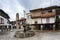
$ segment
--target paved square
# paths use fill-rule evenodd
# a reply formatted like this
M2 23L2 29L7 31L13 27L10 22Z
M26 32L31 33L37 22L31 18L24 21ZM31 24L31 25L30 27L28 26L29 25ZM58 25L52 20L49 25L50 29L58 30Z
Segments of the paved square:
M26 38L16 38L13 36L17 30L15 28L11 33L11 31L4 33L0 33L0 40L60 40L60 31L57 31L53 32L55 31L50 31L42 32L38 31L38 33L36 30L36 35L32 37Z

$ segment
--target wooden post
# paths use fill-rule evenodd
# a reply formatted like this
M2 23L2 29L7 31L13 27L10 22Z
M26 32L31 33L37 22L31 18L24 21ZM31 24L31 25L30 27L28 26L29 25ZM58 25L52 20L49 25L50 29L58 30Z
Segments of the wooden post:
M41 31L43 31L43 25L41 25Z
M32 24L31 29L31 31L34 31L34 26Z
M53 25L53 31L55 31L55 25Z

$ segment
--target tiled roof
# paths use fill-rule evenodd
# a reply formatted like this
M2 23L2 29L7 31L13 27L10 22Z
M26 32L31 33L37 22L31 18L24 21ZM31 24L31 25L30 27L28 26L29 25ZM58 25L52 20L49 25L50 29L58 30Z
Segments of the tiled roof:
M31 12L39 10L43 10L52 9L60 8L60 6L49 6L51 7L40 8L34 9L29 11Z

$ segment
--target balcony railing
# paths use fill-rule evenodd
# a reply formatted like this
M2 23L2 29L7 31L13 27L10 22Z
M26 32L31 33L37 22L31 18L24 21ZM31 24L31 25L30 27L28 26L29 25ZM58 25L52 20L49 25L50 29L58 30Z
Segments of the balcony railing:
M42 14L41 18L42 17L51 17L55 16L55 13L45 13L47 14Z
M43 17L44 18L49 17L53 17L57 14L53 13L49 13L41 14L35 13L37 14L33 14L30 16L34 18L35 17L41 17L39 18Z

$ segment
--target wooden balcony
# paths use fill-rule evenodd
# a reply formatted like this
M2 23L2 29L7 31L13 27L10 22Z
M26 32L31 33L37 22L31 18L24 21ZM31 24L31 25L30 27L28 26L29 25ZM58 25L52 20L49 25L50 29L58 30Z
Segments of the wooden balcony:
M39 17L43 14L38 13L31 13L31 17Z
M57 14L53 13L45 13L47 14L42 14L41 17L53 17Z
M44 18L53 17L57 14L53 13L49 13L41 14L35 13L37 14L31 14L31 17L34 18Z

